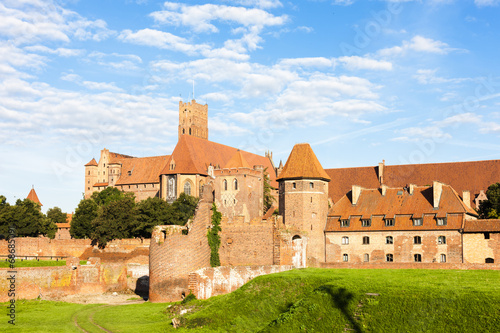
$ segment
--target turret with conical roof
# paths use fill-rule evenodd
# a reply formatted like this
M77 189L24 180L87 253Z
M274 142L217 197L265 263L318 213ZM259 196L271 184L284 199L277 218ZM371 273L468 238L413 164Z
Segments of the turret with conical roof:
M328 207L328 183L330 178L322 167L309 144L303 143L294 146L283 169L278 177L279 187L279 210L286 228L291 231L290 240L293 245L294 266L314 265L325 260L323 234L326 223Z

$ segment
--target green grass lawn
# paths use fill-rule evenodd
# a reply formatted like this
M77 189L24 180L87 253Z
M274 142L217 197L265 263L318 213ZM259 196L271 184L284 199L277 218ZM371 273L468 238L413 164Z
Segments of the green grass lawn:
M63 260L58 260L60 261L52 260L39 260L41 261L33 260L16 260L14 266L17 267L35 267L56 266L65 266L67 261ZM0 261L0 268L10 268L10 263L6 261Z
M305 269L258 277L233 293L212 298L208 300L196 300L183 304L157 304L148 303L116 306L86 305L39 301L18 301L17 306L17 324L15 329L9 326L5 317L0 323L0 331L33 332L69 332L78 331L73 321L77 317L78 324L88 332L100 332L93 322L113 332L163 332L167 331L238 332L344 332L345 327L354 332L500 332L500 271L404 270ZM183 327L174 330L171 323L173 317L179 317ZM179 316L178 310L188 308L191 312Z

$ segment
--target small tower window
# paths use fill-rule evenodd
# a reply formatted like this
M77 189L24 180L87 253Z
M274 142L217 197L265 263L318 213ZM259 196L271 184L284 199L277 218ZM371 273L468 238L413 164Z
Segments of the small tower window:
M189 130L189 135L191 135L191 127Z
M228 187L227 184L227 180L224 179L223 184L224 189L226 192Z
M314 187L314 183L312 182L311 181L309 185L310 189L313 189Z
M237 179L234 179L234 190L238 190L238 183Z

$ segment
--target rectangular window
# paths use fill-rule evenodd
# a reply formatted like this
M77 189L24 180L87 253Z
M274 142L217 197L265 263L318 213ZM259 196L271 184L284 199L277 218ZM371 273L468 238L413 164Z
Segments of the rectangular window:
M370 240L368 236L364 236L363 239L363 245L368 245L370 242Z
M445 254L441 254L440 257L440 262L442 263L446 263L446 256Z
M490 239L490 233L489 232L485 232L484 235L484 239Z
M421 237L419 236L415 236L414 239L414 244L421 244Z
M362 227L370 227L371 225L371 219L363 219L361 220L362 224Z
M385 226L394 226L395 224L395 220L393 219L385 219Z
M413 226L422 226L423 224L423 219L421 218L414 218L413 221Z
M447 225L447 223L446 218L437 218L436 220L436 224L439 226L443 226Z
M364 262L369 262L369 254L364 254Z
M348 254L343 254L343 262L348 262Z
M341 219L340 222L340 226L343 227L349 227L349 219Z
M342 245L348 245L349 243L349 238L347 237L342 237Z
M416 262L420 262L422 261L421 254L415 254L414 257L414 261Z

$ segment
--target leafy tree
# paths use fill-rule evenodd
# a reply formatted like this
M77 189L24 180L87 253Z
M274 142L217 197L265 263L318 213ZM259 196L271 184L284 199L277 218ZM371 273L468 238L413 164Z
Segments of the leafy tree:
M18 199L15 206L12 207L12 213L11 217L13 225L14 225L18 236L25 237L36 237L40 235L44 235L53 239L57 230L57 226L51 221L47 219L40 209L40 205L28 199L23 199L25 200Z
M92 245L98 245L99 248L104 248L109 241L116 239L133 238L133 231L135 224L136 214L134 196L124 195L121 199L115 200L99 208L97 217L92 221L93 230L91 234Z
M215 267L220 266L219 250L220 244L220 237L219 233L221 230L220 224L222 215L217 209L215 203L213 203L212 208L212 227L208 230L207 235L208 241L211 251L210 261L211 267Z
M276 189L270 185L270 178L268 173L267 172L267 168L265 168L264 171L264 182L263 197L264 205L263 210L263 214L264 214L272 207L273 203L275 200L274 196L272 194L272 190Z
M153 197L142 201L137 204L137 214L136 225L133 232L134 236L144 238L151 238L152 229L157 225L166 225L171 221L172 211L171 205L164 200L157 197Z
M95 192L91 195L91 199L99 206L103 206L107 205L112 202L115 201L122 199L124 195L132 195L133 197L133 193L125 193L114 187L107 187L107 188L100 192Z
M166 224L185 225L189 219L193 217L197 206L199 201L199 199L193 196L191 196L183 192L171 205L171 214L170 219Z
M488 200L482 201L479 208L479 217L485 219L496 219L500 218L500 183L496 183L489 186L486 193Z
M2 195L0 195L0 239L10 238L9 237L9 226L12 222L12 208L8 202L6 201L6 197Z
M46 215L48 219L54 223L66 223L67 221L67 214L62 212L60 208L59 207L49 208Z
M97 217L98 206L94 200L90 199L84 199L80 201L71 222L70 231L70 236L77 239L90 238L93 229L92 225L92 221Z

